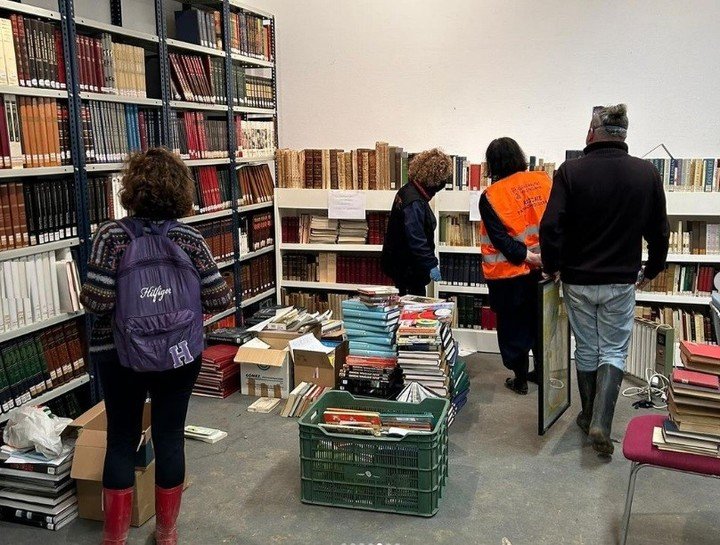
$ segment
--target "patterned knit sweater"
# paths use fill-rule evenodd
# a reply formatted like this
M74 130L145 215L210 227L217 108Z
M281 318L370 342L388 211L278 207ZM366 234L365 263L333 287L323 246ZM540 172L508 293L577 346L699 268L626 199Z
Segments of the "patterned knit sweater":
M114 221L108 221L100 226L95 235L88 265L88 273L86 281L82 287L80 299L86 310L98 316L93 326L90 344L90 352L114 350L114 343L111 322L116 299L115 285L118 266L130 239L126 232ZM208 246L199 232L189 225L181 224L169 230L168 236L187 253L200 275L203 312L215 314L229 307L232 300L232 293L220 273ZM147 226L145 232L151 232Z

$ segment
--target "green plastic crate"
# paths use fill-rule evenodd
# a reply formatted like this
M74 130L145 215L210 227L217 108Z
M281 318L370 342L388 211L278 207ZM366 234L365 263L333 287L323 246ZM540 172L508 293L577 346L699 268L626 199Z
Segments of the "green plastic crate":
M329 391L322 395L305 413L299 421L301 469L301 500L306 503L425 516L436 514L448 473L448 443L447 416L449 401L443 398L427 399L418 404L356 397L346 391ZM432 413L435 420L434 430L426 434L410 434L404 437L379 437L328 432L319 426L324 410L330 407L372 411L383 413L398 412L409 414Z

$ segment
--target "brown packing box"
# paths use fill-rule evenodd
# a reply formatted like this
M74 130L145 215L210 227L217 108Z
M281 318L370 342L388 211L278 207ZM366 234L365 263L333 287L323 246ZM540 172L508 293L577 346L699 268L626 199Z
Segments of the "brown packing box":
M343 366L348 352L349 343L346 339L338 345L333 351L327 354L312 351L296 349L293 351L294 357L294 385L296 386L302 382L307 382L326 387L333 388L337 388L339 381L339 373Z
M102 510L102 478L107 439L107 423L104 402L101 402L79 417L68 426L66 433L76 434L77 438L70 477L76 479L77 483L79 518L104 521L104 514ZM155 465L153 461L147 468L136 468L136 480L134 488L132 518L130 523L134 526L141 526L155 514L154 496ZM139 447L143 447L150 439L150 404L146 403L143 415L143 432Z
M293 384L292 373L293 369L288 344L292 340L304 335L299 333L277 330L266 330L258 333L257 338L269 345L270 349L255 348L240 346L234 360L240 365L241 393L245 395L287 399ZM321 328L319 324L310 331L318 338L321 334Z

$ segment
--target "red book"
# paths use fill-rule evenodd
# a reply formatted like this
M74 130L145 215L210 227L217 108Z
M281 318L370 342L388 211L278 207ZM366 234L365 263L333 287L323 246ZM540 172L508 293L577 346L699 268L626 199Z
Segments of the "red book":
M473 190L477 190L480 186L481 172L481 164L470 164L469 169L469 189Z
M104 86L105 82L104 80L103 65L103 57L101 43L100 39L93 39L92 41L94 56L94 68L96 80L96 84L97 92L100 92Z
M720 346L716 345L703 344L687 341L681 341L680 345L680 349L690 361L702 363L720 364Z
M720 376L683 369L674 369L672 373L672 381L675 383L701 387L716 390L720 390Z
M61 89L66 89L66 71L64 59L62 36L60 30L56 28L54 30L55 48L57 63L57 80Z

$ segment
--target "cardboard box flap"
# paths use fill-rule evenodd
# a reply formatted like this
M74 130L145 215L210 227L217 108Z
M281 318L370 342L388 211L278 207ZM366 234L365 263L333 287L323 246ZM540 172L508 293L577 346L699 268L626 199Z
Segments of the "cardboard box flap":
M76 444L71 471L71 477L78 480L102 481L104 461L106 449L106 432L97 430L82 430Z
M335 365L335 350L329 354L323 354L318 352L301 350L296 349L294 352L294 358L295 366L320 368L327 369L334 369Z
M96 405L85 412L68 425L69 428L84 429L90 429L103 430L107 429L107 423L105 413L105 406L104 402L101 402Z
M248 348L240 346L234 360L237 363L248 363L267 366L280 367L284 364L289 354L287 350L262 349L258 348Z

